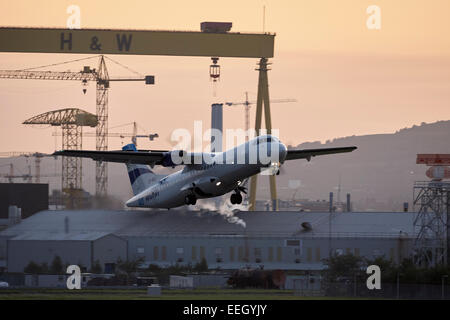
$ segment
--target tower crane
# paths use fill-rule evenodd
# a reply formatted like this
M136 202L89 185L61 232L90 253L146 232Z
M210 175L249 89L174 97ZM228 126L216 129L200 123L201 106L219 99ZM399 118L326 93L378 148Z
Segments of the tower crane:
M141 134L127 133L113 132L109 132L107 137L120 138L131 138L132 142L134 142L137 140L134 138L146 138L150 140L151 141L155 140L154 139L159 137L158 133L150 134ZM82 137L95 137L97 133L93 132L84 132ZM60 136L63 134L57 133L52 133L52 136ZM136 142L135 145L137 145Z
M248 135L250 127L250 108L252 104L256 104L256 101L251 101L251 103L248 99L248 92L245 92L245 96L246 98L244 102L225 102L225 105L229 106L244 105L245 107L245 129L247 134L246 138L246 142L248 139ZM297 102L297 100L295 99L273 99L275 100L270 100L270 103L280 103Z
M4 174L0 176L1 177L7 178L10 183L12 183L12 179L21 178L30 182L32 177L36 178L35 179L35 183L40 183L40 177L52 177L56 175L46 175L44 176L40 174L40 165L42 156L43 157L47 155L42 153L36 152L0 152L0 158L7 157L7 158L16 157L34 157L35 161L35 174L32 176L30 168L28 174L16 175L14 173L14 167L13 163L2 165L0 167L10 165L10 170L9 174Z
M88 84L88 81L96 81L96 114L98 121L96 128L96 150L103 151L108 149L108 91L111 81L144 81L146 85L154 84L154 76L144 76L125 78L110 78L107 69L104 55L99 55L99 64L97 69L92 69L88 66L85 66L82 71L76 72L64 71L66 72L48 71L40 71L28 69L24 70L0 70L0 78L5 79L22 79L45 80L70 80L81 81L84 87ZM107 193L107 166L105 162L96 162L96 196L105 196ZM83 92L86 93L86 88L83 88ZM116 63L113 59L107 58Z
M14 167L13 163L8 163L10 164L6 164L0 165L0 167L9 166L10 169L9 174L4 174L0 176L3 177L7 178L9 183L12 183L12 179L16 177L14 174ZM25 180L25 177L24 178Z
M146 138L150 140L151 141L155 140L154 139L159 137L158 133L142 134L138 134L137 131L137 124L136 122L132 122L125 125L133 124L133 131L134 132L130 133L108 132L108 137L122 138L131 138L132 143L134 143L137 147L137 138ZM95 132L83 132L83 137L95 137ZM51 136L61 136L62 134L58 132L54 132Z
M32 181L31 181L33 177L36 178L37 176L31 174L31 168L29 168L29 173L25 174L16 174L12 175L10 174L0 174L0 178L4 178L9 180L8 181L9 183L13 183L13 179L23 179L23 181L27 181L28 183L32 183ZM41 175L38 177L43 178L60 177L60 175L58 174L44 174L46 175ZM39 182L34 182L37 183L41 183Z

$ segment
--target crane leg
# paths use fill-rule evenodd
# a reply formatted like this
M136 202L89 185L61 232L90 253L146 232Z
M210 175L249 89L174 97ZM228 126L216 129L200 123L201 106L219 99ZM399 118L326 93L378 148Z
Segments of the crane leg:
M267 65L263 74L263 91L264 113L265 123L267 131L267 134L272 134L271 114L270 107L270 102L268 86ZM276 175L270 175L269 178L270 184L270 188L272 204L272 210L277 211L278 209L278 203L276 185Z
M259 75L258 86L257 103L256 114L255 127L256 135L260 135L261 124L262 120L262 108L264 103L265 117L265 121L267 132L270 135L272 127L271 124L270 106L269 97L268 82L267 71L268 71L266 58L261 58L259 64ZM251 177L250 188L250 205L249 210L254 212L256 201L257 175ZM272 204L272 209L276 211L278 207L275 176L270 176L270 185Z

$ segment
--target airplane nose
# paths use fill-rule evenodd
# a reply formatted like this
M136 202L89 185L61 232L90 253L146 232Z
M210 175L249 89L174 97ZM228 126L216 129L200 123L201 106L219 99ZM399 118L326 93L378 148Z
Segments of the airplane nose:
M279 148L279 160L282 164L283 163L287 155L287 147L282 143L280 143Z
M138 205L138 201L137 201L136 197L134 197L130 199L125 203L127 207L134 207Z

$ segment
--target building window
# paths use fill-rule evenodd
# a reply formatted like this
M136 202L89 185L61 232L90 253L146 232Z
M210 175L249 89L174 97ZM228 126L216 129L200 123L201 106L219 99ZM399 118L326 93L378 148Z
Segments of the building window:
M205 250L204 246L200 246L200 258L201 260L205 258Z
M239 246L238 251L238 259L239 261L243 261L244 259L244 251L242 246Z
M164 262L166 259L166 246L162 246L161 254L161 258Z
M184 248L180 247L179 247L177 248L176 249L176 253L180 255L184 254Z
M159 258L159 249L156 245L154 248L153 246L153 260L157 261Z
M352 249L350 248L346 248L346 254L348 255L352 254Z
M336 249L335 252L336 255L339 256L343 255L344 254L344 250L342 249Z
M271 262L273 262L273 257L274 259L273 254L273 247L269 247L268 250L268 260Z
M196 251L197 247L196 246L192 246L192 260L197 260L197 249Z
M215 250L216 262L220 263L221 262L224 260L222 258L223 250L221 247L216 247Z
M307 262L312 262L312 248L307 248Z
M286 246L300 246L300 240L286 240Z
M317 247L316 250L316 262L320 262L321 260L321 256L320 247Z
M234 248L235 247L230 247L230 261L233 262L235 258L234 255L235 255Z
M355 248L354 250L355 254L355 256L360 256L360 249L359 248Z
M277 247L277 261L280 262L282 261L282 249L281 247Z
M115 263L105 263L104 265L104 269L106 274L113 274L115 271Z
M144 248L142 247L138 247L137 249L137 253L140 254L144 254Z
M262 261L261 254L261 248L254 248L254 252L255 260L256 263L260 263Z

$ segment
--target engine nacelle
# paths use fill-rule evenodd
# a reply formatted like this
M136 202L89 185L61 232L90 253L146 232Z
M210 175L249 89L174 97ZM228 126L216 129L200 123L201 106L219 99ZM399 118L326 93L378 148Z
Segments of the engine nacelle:
M216 177L204 177L199 179L198 179L192 183L192 185L194 193L200 196L212 196L214 193L215 188L216 188L221 184L218 178Z
M198 179L193 182L193 186L199 187L202 188L208 188L212 186L216 186L219 181L220 180L216 177L210 176L212 177L205 177Z

